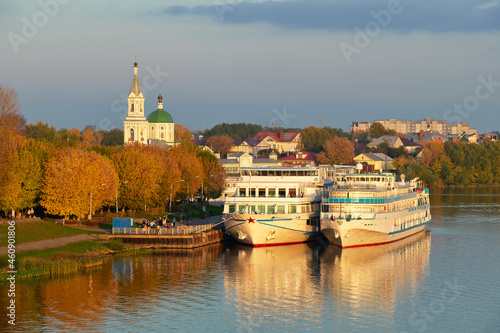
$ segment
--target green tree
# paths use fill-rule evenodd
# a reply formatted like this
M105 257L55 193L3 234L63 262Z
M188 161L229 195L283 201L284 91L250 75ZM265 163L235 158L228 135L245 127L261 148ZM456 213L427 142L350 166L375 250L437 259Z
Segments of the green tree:
M123 130L119 129L113 129L105 133L102 141L102 145L107 146L118 146L123 145L124 137L124 135Z
M55 145L60 143L60 138L58 133L54 126L50 126L39 121L35 124L31 124L26 127L26 135L28 138L32 138L38 141L44 141Z

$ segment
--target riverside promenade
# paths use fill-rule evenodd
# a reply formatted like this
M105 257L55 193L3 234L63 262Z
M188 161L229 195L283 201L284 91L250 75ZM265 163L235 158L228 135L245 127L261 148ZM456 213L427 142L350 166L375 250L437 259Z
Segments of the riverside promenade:
M172 228L161 227L151 228L113 228L112 234L107 234L95 235L99 238L106 239L119 239L124 243L139 248L154 248L177 249L191 249L212 244L219 243L228 238L223 229L222 218L220 215L204 219L199 218L191 219L190 224L182 223L176 223L176 226Z
M84 234L45 240L16 244L16 252L31 250L41 250L49 248L54 248L81 241L95 239L122 239L124 243L132 244L139 247L182 248L180 249L194 248L211 244L221 242L225 239L225 234L222 229L212 230L207 230L223 220L221 215L216 215L206 219L196 218L192 218L189 226L182 223L177 223L175 228L168 230L161 230L166 228L160 228L161 231L159 236L157 229L149 228L148 232L140 228L135 228L141 237L130 237L126 235L111 234L112 229L106 229L87 227L74 227L80 229L99 232L105 232L105 234ZM0 247L0 255L6 255L8 252L8 247ZM40 221L40 218L23 221L26 223ZM136 236L134 233L129 236Z

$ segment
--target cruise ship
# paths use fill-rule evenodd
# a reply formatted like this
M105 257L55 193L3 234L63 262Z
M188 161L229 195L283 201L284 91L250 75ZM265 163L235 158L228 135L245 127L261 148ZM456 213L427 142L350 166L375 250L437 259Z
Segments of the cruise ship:
M250 167L241 169L240 177L231 189L233 193L226 197L223 215L225 220L224 224L226 231L239 242L256 247L281 245L307 242L315 239L320 233L320 206L325 188L333 182L327 180L328 168L310 167Z
M395 175L386 173L376 174L351 173L337 176L335 182L322 200L321 231L331 243L343 248L373 245L388 243L407 237L422 231L431 219L428 189L423 188L423 183L416 178L408 182L402 174L400 180L396 180Z

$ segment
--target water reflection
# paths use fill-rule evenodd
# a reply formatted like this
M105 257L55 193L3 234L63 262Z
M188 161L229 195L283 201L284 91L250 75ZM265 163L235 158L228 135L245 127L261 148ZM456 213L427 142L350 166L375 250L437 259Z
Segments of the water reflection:
M431 238L430 232L425 231L397 242L378 246L342 249L330 246L322 253L321 282L323 290L327 290L331 303L333 320L337 317L354 319L360 316L371 318L375 321L383 320L387 326L388 317L393 319L398 312L398 299L417 297L425 277L428 272Z
M83 273L54 278L47 278L17 282L16 303L17 323L16 328L25 331L37 331L48 327L52 331L71 331L92 330L101 331L114 320L113 327L122 327L127 331L127 324L138 325L137 319L146 314L157 312L158 308L172 306L172 302L165 302L165 298L173 299L167 295L177 294L178 290L185 294L186 289L191 290L213 279L208 273L212 270L214 261L219 259L224 247L220 244L193 250L165 250L152 255L122 258L112 258L102 267L87 270ZM0 286L2 294L7 293L7 286ZM6 322L0 330L10 329ZM190 288L185 288L188 282ZM0 305L4 306L3 299ZM123 320L116 319L122 316Z
M317 267L314 248L320 246L315 243L311 245L301 244L275 247L253 248L237 245L227 250L225 260L226 269L224 275L225 296L228 303L234 305L238 328L245 332L247 328L265 327L267 322L281 322L283 329L290 321L297 325L311 325L320 321L320 314L318 310L321 305L321 294L317 287L319 274Z

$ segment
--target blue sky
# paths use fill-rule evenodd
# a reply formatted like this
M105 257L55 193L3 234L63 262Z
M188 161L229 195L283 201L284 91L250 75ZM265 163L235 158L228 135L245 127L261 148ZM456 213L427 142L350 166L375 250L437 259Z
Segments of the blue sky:
M164 108L171 113L175 121L193 130L209 128L221 122L242 122L291 127L318 125L321 116L323 125L348 129L352 121L369 121L393 118L419 120L428 117L452 122L467 121L480 132L500 129L500 0L443 1L423 0L341 0L235 1L231 0L113 1L44 0L36 1L4 1L0 1L0 83L11 85L18 92L23 113L30 124L40 120L56 127L81 128L89 124L106 129L121 128L125 112L124 98L130 91L135 56L139 65L139 76L146 99L146 115L156 109L156 98L160 90L164 98Z

